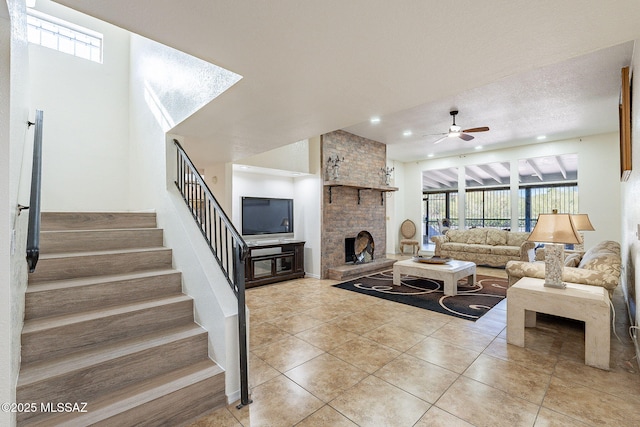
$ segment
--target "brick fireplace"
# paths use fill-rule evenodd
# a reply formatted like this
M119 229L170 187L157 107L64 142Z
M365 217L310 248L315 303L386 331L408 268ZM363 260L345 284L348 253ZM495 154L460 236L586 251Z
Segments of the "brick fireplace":
M386 207L387 199L385 189L384 175L382 171L386 166L386 145L341 130L322 135L322 155L324 179L322 219L321 268L323 278L327 278L329 269L345 265L345 239L354 238L362 231L368 231L375 242L374 261L385 258L386 246ZM333 179L334 170L327 170L329 158L340 159L337 179Z

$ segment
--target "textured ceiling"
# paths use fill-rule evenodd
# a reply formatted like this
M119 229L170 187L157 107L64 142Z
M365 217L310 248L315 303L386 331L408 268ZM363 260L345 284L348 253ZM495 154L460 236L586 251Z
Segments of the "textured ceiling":
M372 124L368 121L345 128L350 132L388 144L388 157L403 161L425 159L430 154L437 156L472 152L479 145L486 149L537 143L537 136L544 135L546 141L571 138L616 131L618 127L618 108L620 85L620 69L629 64L633 50L633 41L622 44L548 66L507 77L493 83L433 102L383 116L379 124ZM459 109L456 123L464 128L488 126L491 131L471 134L475 137L473 141L464 141L459 138L448 138L438 144L434 144L449 127L452 119L449 113L450 109ZM406 130L413 132L411 136L402 136Z
M200 165L232 161L337 129L344 129L389 144L389 155L400 160L422 158L431 151L429 139L421 134L445 132L450 123L449 108L459 108L458 123L464 127L489 126L492 131L477 135L475 143L498 146L527 143L540 132L559 138L615 130L615 103L620 67L629 63L632 44L618 45L640 38L640 2L633 0L542 0L538 1L408 0L399 3L386 0L283 0L266 2L262 0L59 0L58 2L220 66L244 76L240 82L192 116L177 125L173 132L185 136L187 149ZM432 149L440 156L470 149L468 145L445 142ZM374 114L383 120L375 129L366 122ZM401 139L403 130L413 130L413 139Z

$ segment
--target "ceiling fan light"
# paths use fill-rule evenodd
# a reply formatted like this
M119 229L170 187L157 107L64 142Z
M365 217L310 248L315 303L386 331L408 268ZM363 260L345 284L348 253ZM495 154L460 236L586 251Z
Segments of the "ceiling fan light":
M448 135L448 137L459 137L461 134L461 132L457 131L450 131Z

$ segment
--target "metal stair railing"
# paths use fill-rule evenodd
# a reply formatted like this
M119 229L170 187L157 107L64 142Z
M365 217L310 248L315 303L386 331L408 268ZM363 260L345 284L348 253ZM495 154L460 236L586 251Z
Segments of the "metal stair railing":
M28 126L35 125L31 187L30 194L29 217L27 235L26 258L30 274L34 272L39 258L39 245L41 214L41 208L40 204L41 198L42 155L42 142L43 114L43 110L36 110L35 123L28 122ZM27 209L27 207L21 206L20 209Z
M248 246L231 222L179 142L174 139L174 143L177 148L177 163L175 183L201 232L226 278L238 301L238 316L241 390L241 403L236 407L240 408L252 402L249 397L248 382L248 359L245 296L245 269L244 264L249 250Z

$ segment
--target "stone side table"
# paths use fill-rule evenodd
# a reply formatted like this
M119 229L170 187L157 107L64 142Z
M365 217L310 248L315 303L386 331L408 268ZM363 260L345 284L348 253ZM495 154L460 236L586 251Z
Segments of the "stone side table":
M603 287L568 283L565 289L544 287L544 279L524 277L507 290L507 342L521 347L525 346L525 327L535 327L537 312L559 316L585 322L585 364L609 371L610 347L610 302L607 290Z

